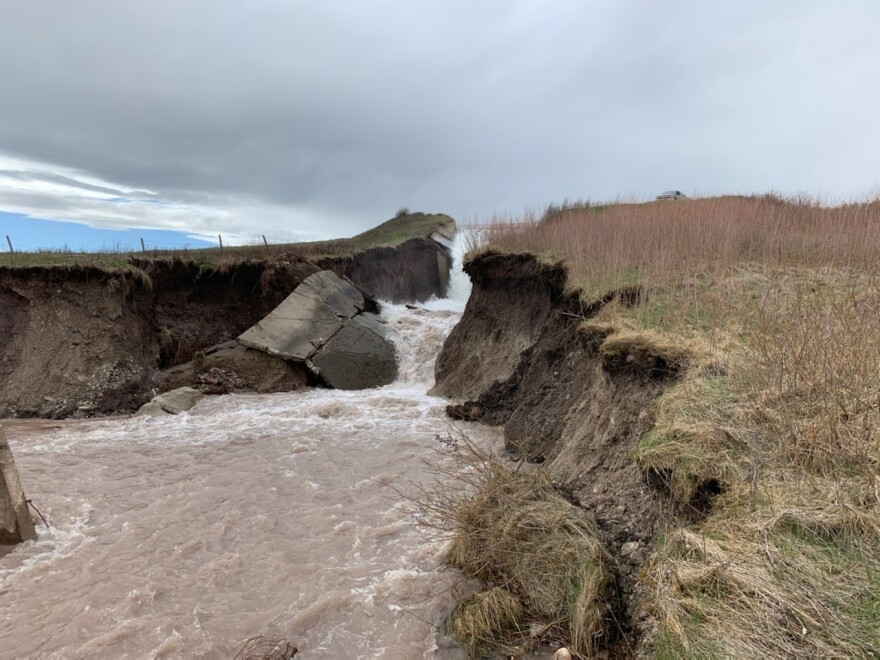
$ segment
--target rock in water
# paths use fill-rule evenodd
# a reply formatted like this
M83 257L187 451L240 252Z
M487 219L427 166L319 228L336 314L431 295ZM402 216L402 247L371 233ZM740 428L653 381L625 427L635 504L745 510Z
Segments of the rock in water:
M329 386L340 389L363 389L388 384L396 378L397 368L394 346L386 339L385 327L376 315L364 312L367 305L363 295L353 286L331 271L321 271L306 278L295 291L268 315L241 335L237 340L244 345L289 360L303 362Z
M195 406L195 404L205 396L202 392L191 387L182 387L166 392L155 397L139 409L138 414L155 416L163 413L176 414L189 410Z
M35 528L28 509L27 499L24 494L15 463L2 426L0 426L0 544L9 545L37 538Z

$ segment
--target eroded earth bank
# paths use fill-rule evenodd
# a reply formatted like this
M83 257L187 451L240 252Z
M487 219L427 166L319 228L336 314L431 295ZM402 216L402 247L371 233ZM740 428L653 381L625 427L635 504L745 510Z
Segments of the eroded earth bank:
M412 214L395 218L364 234L367 238L350 246L343 241L343 253L321 256L320 251L341 250L334 242L315 247L319 254L304 256L306 249L270 256L235 258L217 262L196 260L194 255L157 258L133 257L122 267L109 268L88 264L0 267L0 403L0 417L62 418L133 412L155 394L183 383L179 372L161 373L213 353L202 370L200 362L187 384L230 388L223 375L207 373L234 363L242 377L241 388L263 392L287 391L315 383L306 370L275 364L259 354L219 346L236 338L275 308L311 274L328 269L348 279L368 297L369 311L377 311L376 298L391 302L420 302L447 294L455 221L444 215Z
M477 421L502 428L506 447L511 456L542 467L565 498L587 512L595 522L605 567L612 574L605 590L597 596L601 612L600 637L582 648L626 658L645 651L638 646L647 623L637 574L670 507L657 476L642 471L633 456L639 439L652 426L651 403L678 376L676 366L627 344L607 351L609 330L584 324L610 301L637 305L639 291L621 291L585 305L578 294L565 292L566 272L562 266L541 263L531 255L489 253L481 254L464 265L474 287L461 321L451 332L437 360L434 393L460 401L448 407L448 415L457 420Z
M381 303L381 316L398 353L398 378L388 386L357 391L308 388L301 392L227 395L205 399L180 415L64 421L23 420L6 423L23 483L52 524L35 542L18 546L0 565L2 604L3 635L12 656L116 657L126 653L165 656L225 657L241 641L255 635L292 639L305 656L461 657L465 653L448 635L444 625L455 605L478 587L447 566L448 543L416 525L400 489L435 481L440 439L463 430L479 447L542 466L565 499L593 518L610 577L601 599L602 637L590 642L595 651L619 657L638 655L647 622L636 576L668 508L663 491L632 457L635 442L651 425L651 403L677 376L675 367L633 347L602 351L607 335L582 323L610 301L637 303L639 291L622 291L587 305L565 289L566 271L526 255L482 253L464 265L472 287L453 272L452 300L429 302L424 309ZM107 317L119 324L111 338L130 349L139 342L143 352L128 356L154 383L160 366L179 367L195 348L236 336L295 283L321 269L311 261L293 261L249 267L186 293L186 306L201 299L200 318L216 321L216 329L196 340L211 321L186 332L188 319L157 303L175 287L154 276L152 292L125 278L111 286L105 275L76 270L73 288L58 280L52 297L45 276L33 283L53 305L36 305L12 318L14 323L34 323L35 310L63 310L68 317L83 319L87 295L100 300L83 340L97 341ZM162 358L161 336L141 309L163 314L178 344ZM193 273L182 273L177 279L190 285Z

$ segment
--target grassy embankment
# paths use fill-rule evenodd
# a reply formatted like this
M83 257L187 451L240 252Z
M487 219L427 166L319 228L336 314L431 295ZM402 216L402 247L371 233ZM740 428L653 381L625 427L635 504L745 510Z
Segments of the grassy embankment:
M318 259L326 257L350 257L369 249L386 246L393 247L413 238L428 237L441 226L450 223L452 219L442 214L411 213L404 208L395 217L369 230L350 238L313 242L260 245L230 246L213 248L170 250L150 250L134 252L114 251L78 252L51 250L30 252L0 253L0 267L96 267L106 270L134 271L155 262L180 261L199 264L207 269L222 270L245 261L296 257L308 259Z
M655 402L655 428L640 440L633 456L645 470L666 481L672 508L684 514L700 490L720 491L707 517L682 516L659 536L641 575L649 611L657 625L650 644L657 657L791 657L866 656L880 653L880 224L880 201L827 208L813 201L766 196L714 198L592 207L583 204L559 208L541 218L526 216L514 227L495 223L484 237L488 246L507 252L533 252L550 261L564 260L570 272L569 287L588 301L616 287L638 285L644 288L638 305L611 304L580 329L606 337L601 349L608 353L636 347L686 366L685 375Z

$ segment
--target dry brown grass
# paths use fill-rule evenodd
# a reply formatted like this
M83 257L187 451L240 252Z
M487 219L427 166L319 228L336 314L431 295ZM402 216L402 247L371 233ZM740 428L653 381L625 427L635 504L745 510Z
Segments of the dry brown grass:
M664 657L862 657L880 654L880 341L880 201L828 208L811 201L757 197L695 200L562 210L541 222L528 218L515 229L491 228L487 237L495 249L540 252L567 260L571 287L590 300L613 287L639 285L646 292L634 307L613 302L579 328L608 352L622 338L620 353L677 354L686 371L654 404L655 428L640 441L635 457L645 471L664 482L675 510L706 514L705 503L695 501L711 485L716 496L706 517L685 516L663 533L641 576L657 627L652 639L654 654Z
M848 267L874 264L880 256L880 200L834 207L823 206L818 200L798 199L785 200L771 195L752 197L724 197L599 206L578 206L560 210L543 219L529 212L517 220L514 231L506 221L491 223L485 233L485 243L502 251L545 253L564 258L569 267L573 284L597 293L639 280L657 283L682 282L688 275L721 272L752 262L775 266L811 266L831 264Z
M679 528L669 531L641 572L650 594L649 604L660 625L653 647L659 657L870 657L880 652L880 614L876 514L855 503L822 501L821 491L802 492L800 500L792 500L789 487L780 486L772 503L748 513L729 506L709 518L699 529Z
M599 352L606 360L619 362L623 365L636 365L653 371L674 374L685 370L691 358L691 351L686 344L679 339L649 329L635 330L621 329L607 335L599 347Z
M640 442L637 457L643 468L662 474L677 505L689 506L702 486L713 481L724 491L703 524L670 530L643 575L651 593L650 602L661 623L655 643L660 655L800 657L867 656L880 653L880 556L875 552L880 535L880 393L880 283L875 275L830 269L766 271L726 282L722 289L735 313L728 318L727 330L735 330L738 340L725 345L723 369L692 371L656 403L657 426ZM757 278L763 283L756 297L740 295Z
M523 621L523 606L519 599L506 590L499 587L494 587L485 591L477 593L457 605L450 618L449 630L453 637L463 642L471 656L475 657L493 650L507 639L522 637Z
M594 655L607 634L609 558L601 547L592 514L572 504L542 470L513 470L461 437L453 446L454 466L442 468L443 478L438 487L420 497L416 507L427 522L452 535L447 561L469 577L479 579L488 589L459 606L451 617L450 630L474 655L491 652L494 648L522 649L539 640L569 644L574 651L588 657Z

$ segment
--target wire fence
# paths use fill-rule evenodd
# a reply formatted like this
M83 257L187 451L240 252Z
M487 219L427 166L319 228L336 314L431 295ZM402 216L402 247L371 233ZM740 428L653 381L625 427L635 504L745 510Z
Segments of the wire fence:
M76 253L133 254L157 251L166 252L220 248L251 247L268 247L272 245L294 245L299 243L288 240L274 240L261 236L244 240L240 238L228 239L220 235L213 242L203 239L193 239L192 242L182 241L172 243L160 242L140 237L125 241L116 240L103 242L99 245L72 242L54 246L49 246L44 242L23 241L14 237L14 235L6 234L0 240L0 252L13 253L29 252L34 253L42 252L51 253Z
M135 263L141 260L162 260L173 259L206 263L231 262L282 257L295 258L318 258L350 255L358 250L358 246L350 239L340 239L310 242L273 241L262 235L243 243L239 236L231 246L221 234L215 244L164 244L139 238L134 241L115 241L98 247L68 246L49 248L43 246L19 242L11 235L2 235L0 243L5 249L0 250L0 266L32 266L55 265L63 266L92 264L115 267Z
M263 235L243 240L239 237L227 240L221 234L213 244L201 239L192 243L162 243L139 237L132 241L114 241L95 246L65 244L59 247L49 247L31 242L22 242L9 235L4 235L0 240L0 260L8 262L10 257L18 257L17 261L25 260L28 256L65 257L71 260L78 258L91 259L100 257L127 258L150 258L173 257L189 258L226 256L238 258L256 258L291 253L304 256L342 253L349 249L350 238L308 242L296 242L288 240L272 240Z

